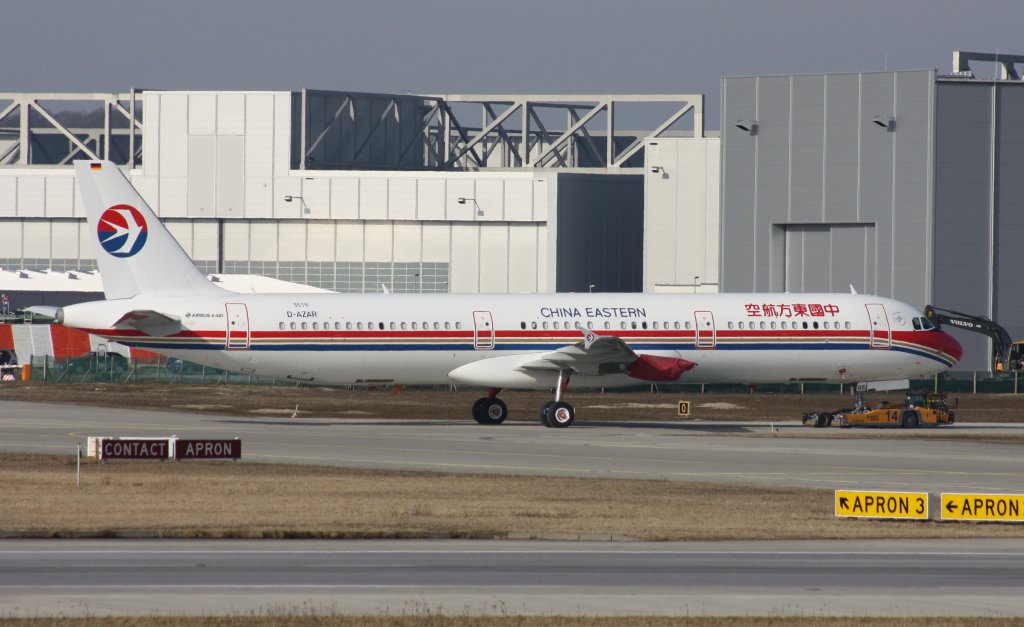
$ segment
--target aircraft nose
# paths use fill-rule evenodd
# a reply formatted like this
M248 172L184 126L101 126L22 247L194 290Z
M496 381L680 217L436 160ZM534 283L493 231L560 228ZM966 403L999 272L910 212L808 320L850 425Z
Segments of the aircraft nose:
M937 347L948 356L953 359L954 364L960 361L963 355L963 349L958 340L951 335L943 331L939 331L939 341Z

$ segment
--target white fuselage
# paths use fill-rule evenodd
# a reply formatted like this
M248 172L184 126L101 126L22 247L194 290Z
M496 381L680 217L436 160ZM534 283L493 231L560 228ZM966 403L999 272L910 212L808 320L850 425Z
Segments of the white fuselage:
M281 379L329 385L441 384L454 382L492 387L551 388L556 377L548 371L518 367L536 356L582 341L582 329L621 338L635 353L671 357L698 364L677 379L682 383L862 382L922 377L946 370L962 356L960 346L948 334L916 324L923 315L910 306L890 299L854 294L521 294L358 295L336 294L236 294L225 292L223 296L145 297L84 303L63 308L63 323L130 345L208 366ZM173 333L155 335L113 324L131 311L155 311L181 321ZM574 377L574 385L610 386L643 383L624 373Z

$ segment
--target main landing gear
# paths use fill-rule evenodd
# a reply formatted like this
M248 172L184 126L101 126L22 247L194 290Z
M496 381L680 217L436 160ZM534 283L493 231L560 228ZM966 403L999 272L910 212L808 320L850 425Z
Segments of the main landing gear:
M560 369L555 390L555 400L547 403L540 409L540 422L547 427L558 428L568 428L575 420L575 411L572 405L562 400L562 395L569 383L570 373Z
M543 405L540 411L540 422L547 427L558 428L566 428L573 424L575 417L574 407L569 403L562 400L563 392L567 389L571 375L568 371L560 370L555 391L555 399ZM495 425L503 423L508 415L508 409L505 403L496 397L501 388L491 388L486 396L475 401L472 407L472 414L475 421L484 425Z
M479 424L490 425L496 425L504 422L508 414L508 409L505 403L496 397L501 388L491 388L488 392L488 396L477 400L472 407L472 413L473 417Z

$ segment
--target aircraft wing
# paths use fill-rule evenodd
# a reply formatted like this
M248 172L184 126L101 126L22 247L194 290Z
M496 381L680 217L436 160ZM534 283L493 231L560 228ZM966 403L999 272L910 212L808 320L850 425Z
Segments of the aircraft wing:
M527 369L556 370L567 370L580 374L592 375L622 372L631 364L636 361L638 357L627 344L618 337L610 336L599 336L591 332L587 332L583 341L537 356L535 360L526 363L521 366Z
M151 336L167 336L181 331L182 325L179 317L150 310L132 310L122 315L112 326L116 329L134 329Z
M615 336L600 336L588 330L583 341L537 356L535 360L522 364L523 369L565 370L584 375L601 375L624 373L639 379L654 381L669 381L677 379L681 374L695 367L696 363L677 358L648 355L637 355L624 340Z

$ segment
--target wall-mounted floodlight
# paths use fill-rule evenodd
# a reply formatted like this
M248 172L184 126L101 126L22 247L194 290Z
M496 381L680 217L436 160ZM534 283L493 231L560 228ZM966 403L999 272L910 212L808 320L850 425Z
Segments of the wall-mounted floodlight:
M650 167L650 172L655 174L663 172L663 170L662 166L655 165Z
M894 117L885 115L878 115L873 117L872 122L876 125L882 128L885 128L887 132L894 132L895 128L895 121Z
M758 124L755 120L750 120L742 119L736 121L735 126L739 129L749 133L752 136L757 134Z
M457 197L457 204L464 205L467 201L471 201L476 209L476 215L479 217L483 217L484 213L482 209L476 201L475 197Z
M296 196L286 195L284 197L284 201L290 203L294 200L298 200L300 204L301 209L303 213L307 214L311 213L310 208L306 205L302 196Z

